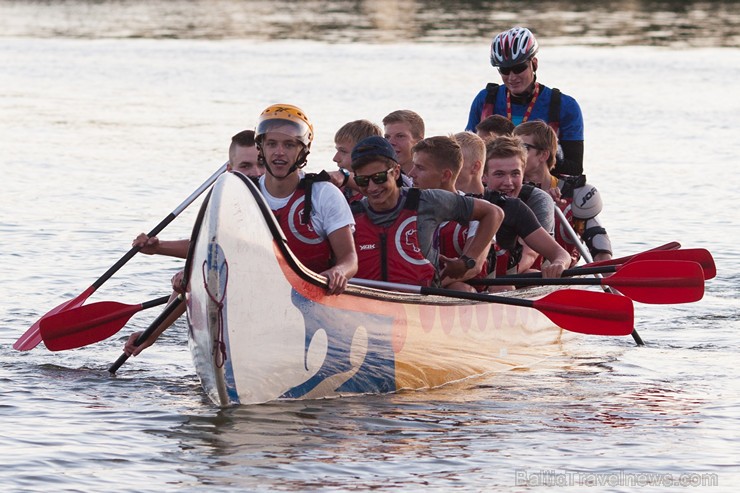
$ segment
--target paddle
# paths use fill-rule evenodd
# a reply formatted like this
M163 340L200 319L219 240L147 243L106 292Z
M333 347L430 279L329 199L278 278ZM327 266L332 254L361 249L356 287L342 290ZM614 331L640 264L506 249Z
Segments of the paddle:
M607 260L592 262L584 264L584 267L603 265L615 265L625 263L627 262L637 255L640 255L644 253L658 251L672 251L677 250L681 248L681 244L674 241L639 253L623 257L618 258L614 258Z
M711 253L705 249L686 249L684 250L662 251L648 251L625 257L623 263L611 265L611 261L597 262L587 264L563 271L562 277L567 277L583 275L611 273L616 272L622 267L634 262L645 261L649 262L656 261L684 261L697 263L701 266L704 279L710 279L716 276L716 268ZM541 272L530 272L527 273L508 275L498 277L498 279L537 278L541 278Z
M138 336L134 343L137 347L150 338L161 326L163 331L167 329L185 310L185 306L180 313L176 313L184 300L184 295L180 294L168 304L160 315L153 321L147 329ZM202 203L197 215L191 234L182 282L185 287L188 284L191 271L191 266L194 256L194 251L203 221L211 195L211 191L209 191ZM110 366L108 371L113 375L125 362L130 357L124 353Z
M139 251L141 247L133 247L98 279L82 293L76 297L61 304L49 311L38 320L13 344L13 348L20 351L26 351L34 348L41 342L40 323L44 318L82 305L92 294ZM155 236L160 232L213 183L226 169L228 163L226 163L214 173L187 198L155 227L149 232L148 236Z
M117 333L128 321L137 312L167 303L169 295L146 302L132 305L107 301L95 303L74 308L43 318L40 323L40 334L48 350L55 351L73 349L101 341Z
M665 304L693 302L702 299L704 292L704 276L700 265L694 262L680 261L639 261L625 264L621 266L611 266L617 272L608 278L517 278L471 279L465 282L472 285L511 285L522 286L545 285L597 285L616 288L623 294L635 301L652 304Z
M716 267L711 253L707 249L698 248L696 249L690 249L666 251L647 251L633 256L628 260L620 265L623 266L633 262L644 261L680 261L693 262L699 264L702 270L702 277L706 280L716 277ZM612 264L610 260L602 262L594 262L571 270L579 271L583 274L615 272L619 268L619 264Z
M580 237L577 235L562 211L556 203L554 210L556 215L560 221L561 226L566 232L586 262L592 263L593 259L588 249L581 241ZM633 328L631 334L634 340L637 345L644 345L644 343L636 329ZM615 292L608 287L603 287L604 291L611 293ZM600 277L600 274L595 274L596 278Z
M180 295L169 303L158 317L150 324L148 328L139 335L134 343L135 346L139 346L149 338L157 329L175 310L183 301L183 295ZM109 367L108 371L113 376L119 368L126 362L129 357L125 352Z
M566 290L556 291L536 300L530 300L505 296L500 296L478 293L471 293L446 289L353 278L350 283L367 287L454 298L534 308L541 312L561 328L575 332L594 335L621 336L630 334L633 330L633 306L631 301L626 297L584 290Z

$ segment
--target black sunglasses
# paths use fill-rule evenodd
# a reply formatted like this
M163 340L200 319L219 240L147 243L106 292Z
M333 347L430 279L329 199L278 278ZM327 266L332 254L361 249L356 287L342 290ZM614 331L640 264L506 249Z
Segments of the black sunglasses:
M359 175L355 175L353 178L358 187L367 187L371 179L373 183L380 185L388 181L388 174L390 170L385 170L374 174L365 176Z
M508 68L500 67L498 70L501 75L508 75L513 72L515 74L519 74L525 71L529 66L529 61L510 67L506 67Z

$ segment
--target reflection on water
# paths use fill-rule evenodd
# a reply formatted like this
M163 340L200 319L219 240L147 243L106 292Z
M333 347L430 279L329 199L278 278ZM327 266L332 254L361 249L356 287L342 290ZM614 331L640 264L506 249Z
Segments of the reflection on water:
M152 432L178 442L186 457L179 470L203 484L282 490L307 490L320 486L325 489L360 484L368 488L420 487L426 482L485 490L496 484L511 484L513 463L524 464L515 460L503 460L490 469L492 457L522 454L525 450L541 451L535 457L524 452L529 467L553 467L547 452L554 446L563 454L597 455L615 444L639 445L649 430L693 426L699 421L707 400L690 394L678 384L646 385L620 373L610 366L624 356L617 354L604 353L590 356L562 354L538 369L507 373L505 379L474 379L426 392L404 392L394 395L312 401L274 402L263 405L222 409L210 414L192 415L175 428ZM585 428L601 438L596 442L579 437ZM607 390L599 384L605 375L616 383ZM585 457L579 458L579 468L586 469L594 465ZM604 393L612 394L608 402L604 402Z
M516 24L526 25L551 45L648 45L680 47L685 46L740 46L740 1L643 1L631 0L599 1L581 0L542 2L538 1L449 1L387 0L345 1L313 0L300 2L263 0L191 0L153 1L149 0L39 1L0 0L0 36L13 37L225 39L253 39L268 40L307 39L328 42L477 42Z

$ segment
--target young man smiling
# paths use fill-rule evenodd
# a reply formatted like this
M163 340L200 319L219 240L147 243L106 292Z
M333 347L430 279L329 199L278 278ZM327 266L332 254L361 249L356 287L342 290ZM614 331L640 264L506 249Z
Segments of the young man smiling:
M489 83L486 88L478 93L471 105L466 130L473 132L480 121L493 114L503 115L517 125L526 121L540 119L548 123L555 131L558 136L562 155L553 171L554 174L583 175L584 124L581 110L575 99L536 81L538 42L528 28L515 27L494 36L490 51L490 61L493 67L497 68L504 84Z
M521 183L528 152L519 138L503 136L487 143L486 148L486 161L484 172L487 182L485 197L489 200L501 204L506 216L503 224L496 236L496 258L489 260L497 275L512 274L528 270L533 260L540 254L549 263L543 263L542 270L543 277L560 277L564 269L571 265L571 257L540 224L530 208L513 194L512 181ZM532 256L524 258L525 246L533 252ZM524 259L529 265L519 264Z
M279 222L291 249L301 262L311 269L328 279L328 294L338 294L344 291L348 281L357 271L357 257L355 253L352 231L354 220L346 200L338 188L326 181L306 180L300 170L306 163L313 137L313 127L305 114L301 109L291 105L278 104L267 107L260 115L255 133L255 137L260 157L265 163L267 173L260 178L259 185L262 193Z
M352 152L352 167L355 174L354 180L366 197L352 205L356 220L355 241L359 262L358 278L429 286L446 279L463 280L474 277L480 269L477 259L487 252L492 238L503 218L501 209L485 201L462 196L445 190L423 190L398 186L397 179L401 172L395 150L387 140L377 137L371 137L358 142ZM468 222L479 221L477 234L464 255L457 258L440 258L434 235L439 225L445 221Z

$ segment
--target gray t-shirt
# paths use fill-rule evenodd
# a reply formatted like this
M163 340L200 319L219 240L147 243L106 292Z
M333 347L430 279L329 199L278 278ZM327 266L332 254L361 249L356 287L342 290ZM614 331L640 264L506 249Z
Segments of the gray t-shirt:
M417 213L417 234L422 254L438 268L439 245L435 238L437 227L444 221L466 222L470 220L473 210L474 198L461 196L456 193L438 189L426 189L420 191L419 203ZM403 209L407 199L409 188L403 187L401 191L401 197L396 207L390 211L378 212L370 208L366 196L362 199L361 203L368 217L373 224L382 226L392 224Z
M554 218L554 201L550 194L540 189L535 187L532 191L529 197L525 202L529 208L533 211L539 223L550 235L554 234L555 219Z

